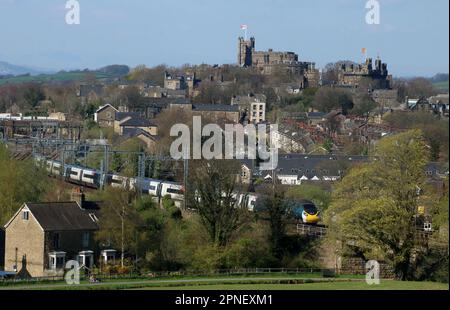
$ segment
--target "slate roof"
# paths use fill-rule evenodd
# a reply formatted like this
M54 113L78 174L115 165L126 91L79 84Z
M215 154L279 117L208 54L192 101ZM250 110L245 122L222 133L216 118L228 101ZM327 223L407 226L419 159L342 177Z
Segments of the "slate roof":
M334 167L333 164L342 161L346 161L350 163L366 162L369 161L369 157L365 156L347 156L325 155L288 154L279 154L278 159L278 165L276 170L276 174L281 175L295 175L300 177L305 176L309 178L316 176L340 176L340 168L338 164ZM270 171L262 171L263 177L269 173L273 173Z
M115 120L118 121L120 121L126 118L126 117L139 118L140 116L141 115L137 112L116 112L115 116Z
M146 127L155 126L150 120L142 118L133 118L133 117L121 123L120 124L121 127Z
M96 113L98 113L109 107L114 109L116 111L118 110L113 106L110 104L106 104L100 107L96 110Z
M125 138L129 138L138 137L139 135L143 135L151 139L156 141L160 139L159 138L158 136L154 136L147 132L148 131L143 130L140 128L125 128L123 131L123 137Z
M54 202L52 203L26 203L26 205L44 230L47 231L65 231L88 230L98 230L98 224L91 218L90 214L94 214L98 219L99 203L89 202L83 210L76 202Z
M217 111L224 112L238 112L239 110L238 106L234 105L218 104L193 104L192 107L193 111L214 111L219 112Z

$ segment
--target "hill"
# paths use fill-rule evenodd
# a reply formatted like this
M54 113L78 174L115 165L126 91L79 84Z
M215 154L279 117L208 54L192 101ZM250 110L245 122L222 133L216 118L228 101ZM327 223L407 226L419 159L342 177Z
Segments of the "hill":
M12 75L16 76L17 75L22 75L26 74L35 75L44 73L48 73L51 71L40 70L28 67L20 66L12 64L2 61L0 61L0 76Z
M106 79L111 79L121 77L129 73L129 66L119 65L113 65L105 67L92 71L87 69L83 70L69 71L62 71L52 74L41 74L35 75L25 74L13 76L6 76L0 79L0 85L10 84L33 83L59 83L83 81L89 76L94 77L99 80Z

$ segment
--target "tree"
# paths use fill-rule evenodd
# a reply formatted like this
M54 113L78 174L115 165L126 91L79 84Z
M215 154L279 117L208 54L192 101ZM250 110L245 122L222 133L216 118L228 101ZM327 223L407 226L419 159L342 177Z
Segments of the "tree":
M417 210L417 194L418 188L422 188L425 181L424 168L427 162L428 155L422 133L417 129L382 139L376 149L377 161L353 167L336 187L333 195L331 205L327 211L325 218L329 228L329 237L334 240L340 241L344 249L352 249L362 253L365 258L384 260L392 264L397 277L404 280L411 276L411 263L413 259L415 245L414 240L415 229L414 220Z
M362 117L368 118L370 112L372 112L377 106L377 104L368 94L362 93L355 96L354 101L355 101L353 109L351 110L351 114Z
M344 115L353 108L353 103L351 94L347 91L342 89L323 87L318 90L315 95L313 105L316 109L326 113L334 109L341 109Z
M138 228L141 224L141 221L137 212L133 205L133 193L119 188L115 188L109 187L101 195L103 205L101 209L100 228L96 235L97 240L104 244L108 244L121 250L121 266L124 267L125 251L134 251L136 244L136 233Z
M436 90L428 79L419 77L420 78L415 78L407 81L406 86L406 92L408 97L411 98L419 98L423 97L427 98L432 96L436 94Z
M285 192L279 187L273 185L270 189L268 186L265 190L265 195L262 202L264 211L266 211L270 229L269 238L271 248L271 252L273 256L279 260L283 257L285 250L283 245L286 237L286 225L287 217L286 206L284 203L285 196Z
M227 161L223 160L217 161L202 161L192 162L190 171L188 191L188 207L197 211L202 223L210 238L211 243L220 247L228 245L232 236L245 222L246 215L248 211L245 206L241 206L238 201L239 193L236 185L236 181L240 166L233 161Z
M51 186L46 177L46 173L43 167L36 167L33 161L29 160L23 161L18 161L11 158L9 152L4 146L0 144L0 225L4 225L21 206L25 202L34 202L39 201Z
M302 185L300 186L296 186L289 189L286 193L286 198L293 199L306 199L314 202L320 211L323 212L327 209L331 201L331 194L318 186L310 185Z
M24 99L27 105L32 108L36 108L40 101L45 99L45 95L40 86L36 85L29 85L26 89L24 93Z

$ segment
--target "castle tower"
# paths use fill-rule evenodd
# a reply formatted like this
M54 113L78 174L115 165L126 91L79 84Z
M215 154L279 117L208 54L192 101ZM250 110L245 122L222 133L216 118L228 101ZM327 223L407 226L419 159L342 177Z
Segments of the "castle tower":
M238 48L238 63L240 67L248 67L252 66L252 54L255 48L255 38L253 37L249 39L251 40L244 40L244 38L243 37L239 37Z

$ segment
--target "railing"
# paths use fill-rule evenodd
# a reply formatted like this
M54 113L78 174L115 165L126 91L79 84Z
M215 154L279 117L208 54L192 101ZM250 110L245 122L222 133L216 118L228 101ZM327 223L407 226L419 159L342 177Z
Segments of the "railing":
M326 227L303 224L297 224L297 233L301 235L304 235L314 237L322 238L326 235L327 229Z

